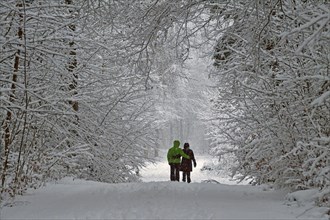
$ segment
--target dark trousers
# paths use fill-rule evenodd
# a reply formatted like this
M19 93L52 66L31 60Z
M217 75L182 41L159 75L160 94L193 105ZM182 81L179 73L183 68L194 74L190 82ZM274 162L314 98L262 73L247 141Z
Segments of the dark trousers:
M179 177L180 164L170 164L170 180L173 181L179 181L180 175Z
M191 182L190 173L191 172L183 172L183 180L181 181L185 182L187 178L187 182L190 183Z

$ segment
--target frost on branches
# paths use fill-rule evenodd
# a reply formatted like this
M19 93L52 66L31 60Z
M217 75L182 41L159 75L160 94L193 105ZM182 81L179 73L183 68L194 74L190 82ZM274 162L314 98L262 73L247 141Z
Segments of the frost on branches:
M219 80L216 98L212 98L213 121L210 135L214 141L221 140L219 144L215 144L215 148L219 148L223 151L235 152L238 164L236 171L251 179L253 183L273 183L279 187L289 187L293 189L299 189L318 188L321 192L318 203L330 206L330 112L329 33L330 27L329 4L324 1L263 1L259 2L251 1L236 1L232 3L227 0L225 5L219 4L215 6L223 20L230 23L219 37L214 56L215 64L213 76Z
M135 14L127 11L132 9L126 4L111 8L108 1L72 1L34 0L30 1L10 0L0 2L0 55L0 86L1 162L0 167L1 199L21 193L28 187L38 187L46 181L56 180L65 176L71 176L110 182L123 182L137 180L140 167L148 160L143 153L146 147L155 147L154 129L152 123L157 119L151 114L153 103L147 88L148 76L145 71L150 65L133 32L135 30L127 20L134 21L130 16ZM145 7L138 2L133 3L140 7Z

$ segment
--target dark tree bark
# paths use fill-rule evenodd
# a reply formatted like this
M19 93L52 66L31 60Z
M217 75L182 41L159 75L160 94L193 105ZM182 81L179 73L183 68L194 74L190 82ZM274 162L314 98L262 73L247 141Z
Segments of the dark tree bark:
M3 166L1 180L1 193L3 192L6 179L6 175L8 168L8 161L10 152L11 138L12 135L10 129L12 121L12 111L8 110L3 124L4 134L4 147ZM22 50L18 49L15 54L13 69L12 81L11 88L11 93L9 97L9 103L13 103L15 101L15 97L16 85L18 78L18 72L19 70L20 58L21 51ZM23 30L21 26L18 29L17 36L19 37L19 41L23 39ZM16 5L17 8L21 8L23 6L21 3ZM22 16L21 14L19 15L20 19L20 23L22 23Z

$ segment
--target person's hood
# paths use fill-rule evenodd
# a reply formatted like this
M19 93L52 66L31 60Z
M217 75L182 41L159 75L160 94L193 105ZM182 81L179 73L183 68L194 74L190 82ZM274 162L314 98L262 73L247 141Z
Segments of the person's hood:
M174 147L177 148L180 146L180 142L177 140L175 140L173 144Z

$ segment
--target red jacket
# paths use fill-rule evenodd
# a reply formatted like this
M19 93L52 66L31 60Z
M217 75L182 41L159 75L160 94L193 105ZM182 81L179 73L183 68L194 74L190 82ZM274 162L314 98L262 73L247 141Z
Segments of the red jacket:
M196 162L193 151L190 149L183 149L184 153L188 155L190 158L191 159L182 158L180 169L181 171L186 172L192 172L192 162L194 162L194 167L196 163Z

